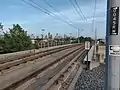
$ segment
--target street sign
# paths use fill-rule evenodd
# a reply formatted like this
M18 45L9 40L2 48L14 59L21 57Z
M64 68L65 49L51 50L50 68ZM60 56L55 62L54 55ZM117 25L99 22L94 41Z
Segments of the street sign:
M110 45L109 48L109 55L114 56L120 56L120 45Z
M119 7L112 7L111 10L110 23L111 24L110 35L118 35L118 31L119 17Z
M90 43L91 42L87 41L85 43L85 49L88 50L90 49Z

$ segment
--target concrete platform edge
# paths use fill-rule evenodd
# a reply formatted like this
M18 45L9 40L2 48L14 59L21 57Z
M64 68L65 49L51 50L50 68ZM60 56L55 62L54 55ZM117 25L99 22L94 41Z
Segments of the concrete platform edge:
M100 62L91 61L90 66L90 70L92 70L94 68L98 67L100 64Z
M67 90L74 90L74 87L82 71L83 70L81 66L79 69L80 70L78 70L76 75L70 85Z

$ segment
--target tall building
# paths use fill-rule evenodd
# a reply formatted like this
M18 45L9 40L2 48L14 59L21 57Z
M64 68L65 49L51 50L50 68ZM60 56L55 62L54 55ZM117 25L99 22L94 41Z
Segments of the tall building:
M44 38L42 33L41 36L42 40Z
M50 39L50 31L48 34L48 39Z
M45 37L45 39L48 39L49 38L46 34Z
M64 38L67 38L67 36L68 35L64 34Z
M53 39L52 33L50 36L50 39Z

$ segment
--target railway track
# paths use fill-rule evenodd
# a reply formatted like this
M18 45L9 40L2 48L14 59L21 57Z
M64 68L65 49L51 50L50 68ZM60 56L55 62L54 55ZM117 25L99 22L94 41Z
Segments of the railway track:
M56 48L55 48L48 50L43 51L35 53L31 55L31 53L28 57L28 54L25 58L25 55L23 59L21 56L21 59L15 60L9 60L7 63L5 60L3 64L3 61L1 65L0 63L0 72L2 72L4 70L9 69L14 66L19 66L21 64L28 63L26 62L32 61L36 59L44 57L48 55L55 54L53 53L59 52L66 49L70 48L74 46L78 46L77 45L73 45L71 46L67 46Z
M53 80L54 83L55 78L54 80L54 76L58 74L59 72L60 71L71 61L74 56L76 56L76 54L80 52L83 48L79 49L78 49L68 56L66 56L68 57L60 60L62 61L58 62L60 64L56 65L53 69L50 69L52 70L44 74L44 76L39 78L38 79L35 83L31 84L28 88L27 86L27 89L24 90L36 90L39 85L39 89L37 90L46 90L48 86L45 85L49 85L46 83L49 82L50 79ZM51 85L51 82L50 83Z
M5 56L8 58L3 59L4 57L1 58L0 56L0 64L5 64L3 63L14 61L20 59L26 58L31 56L41 54L41 56L44 56L48 54L48 55L52 53L54 53L60 50L66 49L74 46L81 45L79 44L74 44L76 45L71 45L65 46L67 45L63 46L57 47L56 48L44 49L37 52L33 51L35 52L29 51L29 53L20 54L19 56L15 54L8 56L9 57ZM11 56L15 55L14 56L14 57Z
M80 67L80 64L76 63L77 64L73 66L75 67L71 68L71 71L67 78L65 79L66 80L62 79L61 85L58 90L70 90L68 89L69 87L69 86L71 83L76 74ZM78 59L83 60L86 55L86 53L83 49L83 53L82 51L81 55L77 56L80 58ZM81 57L79 57L79 56L80 56Z
M56 64L57 68L58 66L61 61L62 60L63 60L70 55L71 55L75 52L79 50L79 48L83 48L84 47L83 45L79 46L81 47L77 46L73 48L64 50L60 52L55 53L55 56L54 54L51 56L47 56L42 59L44 60L39 60L39 62L37 62L37 63L30 66L29 64L29 66L15 72L13 73L15 74L10 73L9 75L0 76L0 81L1 79L0 84L0 90L20 90L19 88L24 84L27 82L28 82L34 78L38 76L42 73L54 66L55 67L54 65ZM34 88L36 86L36 82L35 85L35 86L33 85ZM16 75L20 75L19 77ZM39 59L38 57L37 61ZM21 90L25 90L25 89L23 89ZM33 89L31 89L31 90L35 90ZM50 76L49 79L51 78ZM30 90L28 89L26 89L27 90ZM29 86L28 88L30 88ZM62 56L59 56L60 55ZM13 75L15 76L12 76Z
M78 69L80 66L79 62L77 62L79 58L80 59L82 60L85 56L86 54L86 51L83 49L82 51L78 52L76 56L73 58L71 58L71 61L67 63L67 65L54 77L52 78L54 78L53 81L54 79L53 83L51 78L51 81L47 82L49 83L49 85L47 84L41 88L37 90L70 90L66 88L70 87L69 86L72 80L76 74L76 71L77 73ZM52 86L51 84L52 82Z

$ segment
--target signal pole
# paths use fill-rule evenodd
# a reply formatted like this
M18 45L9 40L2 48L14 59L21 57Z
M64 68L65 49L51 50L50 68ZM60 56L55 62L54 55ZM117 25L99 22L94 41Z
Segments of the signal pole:
M120 18L119 14L120 0L108 0L107 3L107 23L106 38L106 75L105 75L106 77L105 90L119 90L120 88L120 39L119 41L120 37Z

